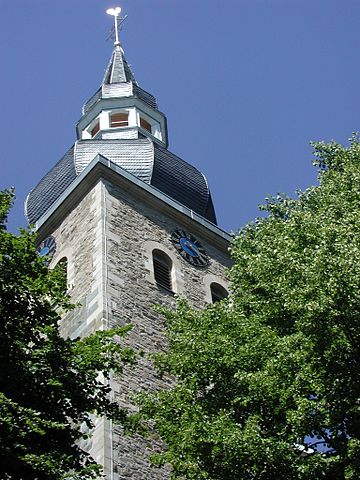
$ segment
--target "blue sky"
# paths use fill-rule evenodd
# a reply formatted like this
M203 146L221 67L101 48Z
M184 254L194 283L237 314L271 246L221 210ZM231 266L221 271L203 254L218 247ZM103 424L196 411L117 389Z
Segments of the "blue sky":
M120 5L128 16L121 38L127 57L141 86L156 96L161 109L168 117L170 149L206 174L211 189L220 227L235 231L259 215L258 206L267 195L282 192L292 195L297 188L305 188L316 183L316 172L312 165L311 140L336 140L344 144L360 124L359 0L121 0ZM101 0L0 0L0 79L2 113L0 117L1 153L0 188L16 186L17 202L10 216L11 231L26 224L23 214L23 202L28 192L59 159L75 141L75 124L80 117L82 105L98 88L112 50L112 41L105 41L113 21L105 12L107 8L120 3Z

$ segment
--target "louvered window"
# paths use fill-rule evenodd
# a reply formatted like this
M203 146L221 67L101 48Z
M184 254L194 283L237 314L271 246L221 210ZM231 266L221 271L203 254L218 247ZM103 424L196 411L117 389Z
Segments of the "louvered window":
M211 292L212 302L214 303L218 301L220 301L224 299L229 295L227 290L221 285L217 283L213 282L210 286Z
M160 250L153 250L153 257L154 275L157 285L169 291L173 292L172 281L172 264L171 260L165 253Z
M110 115L110 127L114 128L128 126L128 113L114 113Z

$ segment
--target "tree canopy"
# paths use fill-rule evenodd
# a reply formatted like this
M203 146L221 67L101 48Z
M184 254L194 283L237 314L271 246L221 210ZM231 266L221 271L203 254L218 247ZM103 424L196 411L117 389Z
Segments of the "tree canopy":
M229 273L232 289L231 297L199 311L189 307L183 299L179 301L176 311L161 310L167 319L169 351L156 357L158 369L176 376L178 383L170 390L157 393L142 399L142 419L149 420L167 445L166 450L153 459L158 463L170 462L174 478L225 480L233 479L276 480L280 478L299 480L354 480L360 477L360 143L354 135L348 148L335 143L314 143L315 163L319 173L319 184L299 193L295 200L282 195L267 199L263 209L269 214L244 227L231 244L234 265Z
M122 363L132 361L132 351L121 347L118 340L126 333L126 328L97 333L86 338L73 340L62 338L59 333L60 312L64 313L73 308L66 294L66 282L60 268L50 270L36 252L36 233L23 229L18 237L6 231L7 214L13 200L13 191L0 192L0 478L5 479L27 479L46 480L99 478L100 467L79 447L79 440L87 438L83 426L92 427L92 414L105 415L119 422L124 421L124 412L109 399L109 371L121 372ZM100 381L100 371L104 380Z

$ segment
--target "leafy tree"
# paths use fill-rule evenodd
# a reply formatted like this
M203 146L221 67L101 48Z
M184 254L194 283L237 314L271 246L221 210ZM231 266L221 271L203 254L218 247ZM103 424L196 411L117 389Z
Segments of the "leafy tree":
M269 215L243 228L232 243L231 249L234 265L229 273L233 288L231 298L211 306L202 311L194 310L181 299L175 312L163 311L168 325L169 352L158 356L156 360L159 370L177 376L178 382L174 388L142 399L142 419L149 419L167 445L167 449L153 459L158 463L170 462L173 468L173 478L201 479L306 480L354 480L360 478L360 143L354 135L348 149L336 143L315 143L315 163L319 171L319 185L299 193L297 200L281 196L267 199L264 209Z
M121 372L122 363L133 360L131 351L120 348L118 339L125 334L126 328L97 333L86 338L71 340L60 337L58 326L60 315L73 307L65 293L66 285L61 269L50 270L37 254L35 249L36 235L28 230L22 230L19 237L6 231L7 214L13 200L13 191L0 192L0 479L42 480L98 478L100 467L79 447L79 440L86 438L83 426L92 427L92 414L106 415L121 423L126 416L109 398L108 380L110 371ZM99 381L99 372L103 374L104 381Z

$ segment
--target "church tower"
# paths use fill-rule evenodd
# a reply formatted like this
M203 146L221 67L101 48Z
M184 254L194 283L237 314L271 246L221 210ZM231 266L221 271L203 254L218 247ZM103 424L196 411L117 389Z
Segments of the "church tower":
M167 381L158 377L147 354L166 349L163 319L152 309L156 303L173 307L176 295L186 297L191 304L199 308L225 297L228 289L225 272L230 263L228 252L229 235L218 227L207 181L201 172L168 150L167 118L158 108L156 98L138 85L133 72L126 60L116 29L116 41L102 84L93 96L83 106L82 115L76 126L77 141L39 182L26 198L25 211L28 221L35 224L39 235L41 253L51 256L50 268L61 262L66 268L69 293L78 307L63 318L60 326L63 334L72 337L84 336L94 331L131 323L133 327L126 337L127 344L138 352L145 352L135 367L126 368L122 377L112 381L112 395L124 407L133 408L131 398L134 393L168 387ZM160 447L155 441L149 442L137 437L124 437L120 429L107 420L98 420L93 436L85 447L102 466L107 480L144 480L169 478L167 470L151 467L149 459L152 452ZM111 9L116 25L120 9Z

